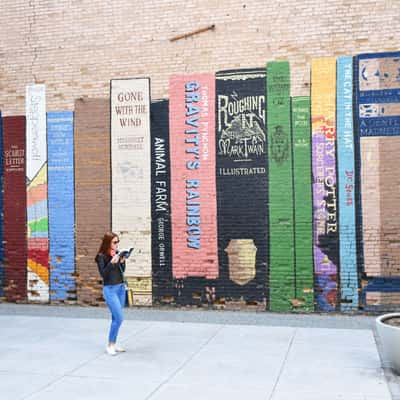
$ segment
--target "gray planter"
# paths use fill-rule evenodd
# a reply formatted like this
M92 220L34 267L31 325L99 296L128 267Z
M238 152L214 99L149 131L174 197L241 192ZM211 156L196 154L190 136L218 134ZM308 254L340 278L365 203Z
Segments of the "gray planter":
M382 322L388 319L394 317L400 318L400 313L391 313L389 314L385 314L376 318L376 326L377 330L382 342L383 350L386 356L390 362L393 369L400 375L400 327L392 326Z

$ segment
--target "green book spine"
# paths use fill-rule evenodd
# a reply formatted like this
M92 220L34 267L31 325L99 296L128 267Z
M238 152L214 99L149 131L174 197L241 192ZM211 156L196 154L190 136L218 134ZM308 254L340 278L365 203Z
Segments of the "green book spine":
M295 300L294 249L293 200L292 157L290 98L290 71L288 62L268 62L267 67L267 120L268 142L269 178L269 206L270 212L269 221L270 243L269 297L270 301L270 309L274 311L291 311Z
M311 170L311 137L310 114L310 97L292 97L292 132L293 154L294 210L295 252L295 293L297 301L297 309L304 311L314 311L313 278L313 260L312 237L312 193Z

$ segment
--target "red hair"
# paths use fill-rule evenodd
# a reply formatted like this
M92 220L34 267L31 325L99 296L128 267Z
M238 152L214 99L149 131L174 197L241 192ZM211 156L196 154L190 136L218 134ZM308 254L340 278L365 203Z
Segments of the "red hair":
M118 235L112 232L108 232L104 234L101 245L99 249L98 254L103 253L101 254L110 255L111 245L112 240L116 237L118 238Z

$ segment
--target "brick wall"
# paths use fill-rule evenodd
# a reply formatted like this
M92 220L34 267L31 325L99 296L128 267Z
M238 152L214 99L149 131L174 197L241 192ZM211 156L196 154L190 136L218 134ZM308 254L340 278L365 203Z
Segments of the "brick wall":
M203 293L208 279L216 279L218 276L216 198L215 151L211 151L215 146L215 77L211 74L197 74L185 76L173 76L170 81L169 126L171 165L171 221L172 243L172 264L173 276L182 288L181 297L186 298L185 302L196 302L199 293Z
M80 302L88 304L97 304L102 301L101 286L101 279L94 260L101 243L101 239L104 233L110 230L111 226L110 189L110 119L109 102L104 99L78 99L75 104L74 137L75 159L75 259L77 295Z
M50 279L50 300L63 302L76 300L75 282L74 278L75 266L74 254L75 246L74 239L75 235L74 184L74 169L73 112L52 112L47 114L48 154L48 198L49 220L49 257Z
M151 173L150 150L151 143L150 136L150 81L147 77L143 79L122 79L112 80L110 93L111 113L111 179L112 185L111 206L111 219L112 231L119 236L119 249L125 249L134 248L134 252L126 261L125 276L133 292L133 301L135 305L150 305L152 297L151 291L152 285L151 246Z
M269 296L267 284L268 278L268 254L269 246L268 223L268 171L267 142L265 133L266 121L266 72L264 68L221 71L216 73L216 175L217 197L219 280L218 285L208 284L221 299L222 304L234 307L248 305L258 308L264 308Z
M7 300L14 301L26 301L27 297L27 268L26 263L27 259L26 202L25 133L25 117L20 116L16 117L5 117L3 120L3 143L4 165L3 163L4 205L4 250L5 282L4 293Z
M326 151L326 138L337 146L336 138L325 136L336 127L334 119L338 71L336 67L337 56L398 50L400 34L395 0L354 2L328 1L322 9L319 0L278 2L272 5L260 0L247 3L235 1L122 1L33 0L29 2L3 0L0 21L0 35L4 39L0 46L0 108L5 116L25 113L25 86L33 82L46 84L47 111L62 110L75 111L74 139L75 183L75 275L78 302L94 304L101 302L101 282L93 259L103 233L111 228L111 176L110 139L110 79L143 76L151 77L151 98L173 98L174 88L169 84L170 77L217 73L215 94L229 97L266 96L265 64L274 60L287 60L290 64L290 96L311 96L315 132L319 134L318 119L330 123L321 140ZM300 172L289 168L270 174L272 149L250 160L261 179L230 179L231 171L237 171L238 163L230 165L219 147L215 146L216 192L208 191L217 201L217 211L207 207L209 226L218 224L218 272L213 264L210 274L205 263L215 264L216 249L208 251L206 258L189 257L179 264L184 251L174 248L168 268L153 259L152 274L156 277L153 302L175 302L179 304L212 304L224 307L249 306L279 310L306 309L336 310L357 308L359 291L363 307L399 304L399 223L396 211L398 178L394 169L400 144L392 135L400 135L400 131L388 133L376 125L374 133L381 137L363 137L354 143L355 172L357 244L353 233L351 246L357 246L358 265L340 263L339 245L346 237L345 230L325 237L318 234L318 216L314 213L314 266L310 261L311 254L299 255L299 249L310 251L310 239L300 243L310 232L310 214L298 217L301 203L293 208L268 192L272 187L278 194L294 185L294 201L301 191L295 186ZM22 266L23 258L13 267L7 260L7 233L18 203L5 174L5 214L5 243L6 295L10 300L26 300L26 268ZM186 169L175 165L184 155L176 153L176 131L158 135L171 141L171 186L172 236L177 227L176 217L186 204L173 201L177 191L173 186L187 179ZM287 139L290 151L297 134L289 117L289 93L280 94L278 85L267 111L276 111L274 102L284 97L287 111L285 121L278 121L292 136ZM398 125L400 94L395 82L390 82L391 111ZM145 274L131 277L139 290L150 291L150 263L147 259ZM334 185L334 205L320 209L338 222L336 176L325 178ZM224 105L217 102L215 139L222 141L231 125L219 129L218 121ZM393 68L394 60L367 61L366 68ZM26 245L26 223L21 218L17 234L21 249ZM298 145L307 146L304 157L311 161L311 147L320 143L313 137L311 144L303 140ZM258 115L262 128L275 122L269 117ZM333 202L325 192L320 198L314 194L314 202ZM290 232L286 241L277 229L286 224ZM203 32L177 40L170 39L207 27ZM305 197L310 210L311 182L307 181ZM370 82L383 90L390 86L374 78ZM168 122L153 115L153 125L165 126ZM149 170L148 149L147 155L136 157ZM148 217L151 200L147 185L148 202L142 208ZM356 57L354 61L356 85L360 84ZM157 201L154 175L152 186L153 203ZM186 233L182 231L171 245L176 246ZM311 92L311 64L316 75ZM9 120L8 131L16 129L15 120ZM337 160L325 161L325 167L333 168ZM173 110L169 122L179 117ZM273 143L273 131L268 130L268 137ZM170 223L168 209L163 221ZM329 74L329 89L323 74ZM302 165L305 175L311 165ZM316 281L315 293L311 285L313 277ZM319 157L313 149L313 161ZM322 105L319 115L315 105ZM324 221L324 231L331 221ZM251 87L249 73L255 82ZM143 235L151 237L148 228ZM309 300L315 294L315 305ZM311 277L312 266L317 274ZM289 262L281 262L288 255Z
M74 99L85 95L91 97L104 97L108 95L110 78L138 76L150 76L152 80L152 98L168 97L168 78L173 74L211 72L226 69L264 66L266 60L287 59L291 65L292 95L309 95L310 65L312 57L348 55L373 51L390 51L398 49L400 34L396 0L367 0L352 2L341 0L323 2L323 8L320 0L266 2L262 0L243 1L235 0L202 0L174 1L122 0L105 2L101 0L31 0L1 0L0 35L3 39L0 48L0 109L4 110L4 115L22 114L25 109L24 97L25 85L34 81L46 83L48 110L73 110ZM214 24L215 29L184 39L171 42L172 38Z

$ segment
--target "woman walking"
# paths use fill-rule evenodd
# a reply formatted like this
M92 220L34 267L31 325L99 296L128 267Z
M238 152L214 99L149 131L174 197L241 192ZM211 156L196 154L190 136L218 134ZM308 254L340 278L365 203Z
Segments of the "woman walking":
M125 270L125 259L118 256L118 248L119 238L115 233L109 232L104 235L101 245L95 259L97 263L99 271L103 279L103 296L110 310L112 318L109 334L108 343L106 350L109 355L115 355L126 350L116 344L119 329L123 321L123 308L125 304L125 287L123 274Z

